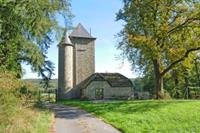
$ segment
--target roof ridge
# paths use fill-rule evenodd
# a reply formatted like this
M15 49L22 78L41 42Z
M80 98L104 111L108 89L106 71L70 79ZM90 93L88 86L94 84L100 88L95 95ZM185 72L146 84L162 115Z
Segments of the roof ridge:
M106 80L104 76L103 77L102 73L96 73L105 80Z
M84 38L88 38L95 39L95 38L91 36L91 35L85 28L81 23L79 23L69 36L72 37Z

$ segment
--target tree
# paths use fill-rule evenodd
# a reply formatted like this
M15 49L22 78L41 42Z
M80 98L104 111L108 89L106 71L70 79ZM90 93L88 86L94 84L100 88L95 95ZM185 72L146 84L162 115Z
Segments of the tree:
M22 73L22 68L21 63L24 62L30 64L34 72L38 72L44 79L48 79L52 77L54 67L51 61L47 60L46 54L49 47L55 38L53 35L57 35L61 32L61 28L58 24L58 19L57 21L56 16L62 15L65 21L66 25L70 22L71 16L70 8L70 4L68 0L40 0L42 1L34 0L0 0L0 70L5 70L12 71L18 74L18 77L21 77Z
M154 70L156 91L157 98L159 99L164 97L163 86L163 77L169 72L178 64L188 59L191 55L196 56L196 52L200 50L200 25L200 0L123 0L125 6L117 13L117 20L123 20L125 24L124 28L119 35L123 39L119 44L118 48L123 51L122 55L128 58L132 63L134 68L140 68L141 71L145 71L147 67L151 66Z
M191 61L191 67L192 65L191 70L189 73L189 77L190 85L192 87L200 87L200 57L198 56Z
M199 88L200 86L200 57L199 57L195 59L194 60L194 64L196 76L196 82L198 83L196 83Z

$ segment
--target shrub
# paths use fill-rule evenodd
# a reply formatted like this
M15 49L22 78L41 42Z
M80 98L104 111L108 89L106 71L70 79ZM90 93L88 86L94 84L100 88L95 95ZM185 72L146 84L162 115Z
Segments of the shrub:
M0 72L0 132L11 133L16 132L14 133L19 133L34 132L33 126L36 121L43 119L43 117L50 117L51 112L47 113L41 113L44 111L41 111L32 107L35 96L34 86L32 84L28 83L16 78L16 77L15 73L5 72ZM48 122L45 124L48 125L49 120L48 118ZM37 126L41 126L41 124L37 124Z
M18 88L20 88L20 83L19 81L15 79L15 75L13 73L9 73L3 72L5 73L0 73L0 124L1 122L0 126L1 130L3 125L4 127L10 123L12 118L9 116L14 116L18 109L19 107L20 109L21 102L20 98L19 97L18 98L19 94L16 90Z

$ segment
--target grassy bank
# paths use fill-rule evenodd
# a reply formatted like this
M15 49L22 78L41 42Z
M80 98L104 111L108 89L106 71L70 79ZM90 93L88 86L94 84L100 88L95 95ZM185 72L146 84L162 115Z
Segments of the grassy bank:
M53 119L52 114L53 113L49 111L35 106L36 105L37 97L34 86L32 84L28 84L16 78L14 74L7 72L0 72L0 133L48 133L49 129L50 126Z
M51 112L35 108L30 108L26 109L21 109L17 110L17 111L14 116L8 116L9 121L5 121L0 124L0 133L48 133L49 130L52 122L53 117Z
M96 116L113 125L126 133L143 133L147 132L158 133L156 132L165 133L200 133L200 101L116 101L104 103L95 103L87 101L62 101L61 103L66 105L77 106L83 109L96 115Z
M32 125L33 130L30 131L33 133L48 133L52 123L53 117L52 112L46 110L37 109L33 110L31 110L35 112L36 116L37 117L33 118L31 125Z

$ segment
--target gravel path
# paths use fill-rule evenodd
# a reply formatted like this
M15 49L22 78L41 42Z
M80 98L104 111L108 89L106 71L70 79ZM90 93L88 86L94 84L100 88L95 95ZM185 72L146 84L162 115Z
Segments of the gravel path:
M55 132L58 133L122 133L110 125L105 123L92 115L88 113L83 110L73 107L66 106L62 105L52 104L48 104L47 107L51 109L55 112Z

